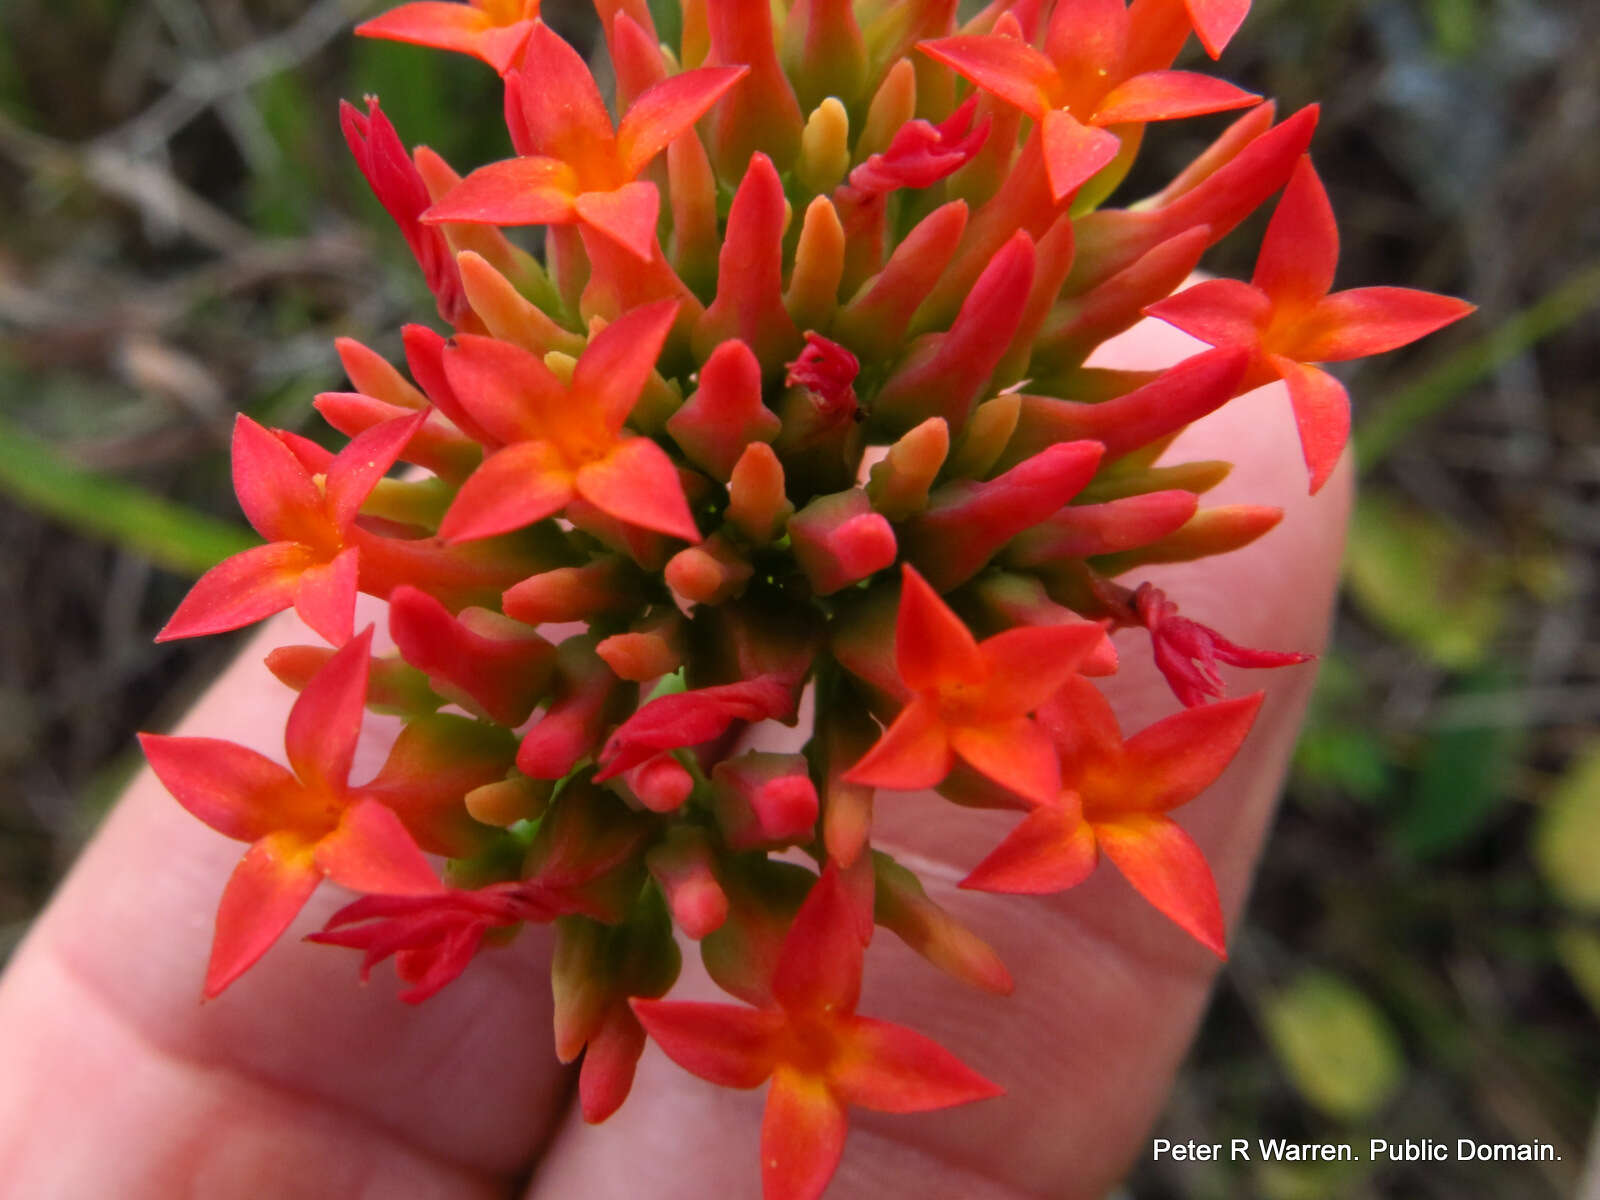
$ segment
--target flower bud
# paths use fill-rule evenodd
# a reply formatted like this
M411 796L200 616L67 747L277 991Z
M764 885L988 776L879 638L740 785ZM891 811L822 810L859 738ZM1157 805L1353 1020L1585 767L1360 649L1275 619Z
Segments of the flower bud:
M789 519L788 529L795 558L817 595L828 595L861 580L894 563L896 555L896 538L885 517L873 511L867 494L859 488L815 499Z
M871 468L865 489L873 507L891 521L900 521L924 509L927 505L929 490L944 464L949 450L948 425L942 417L930 417L904 435L889 448L884 458Z
M719 479L726 481L749 442L770 443L780 430L779 417L762 403L761 366L745 341L734 339L719 344L701 369L697 391L666 421L666 431L693 462Z
M818 796L803 755L752 752L722 761L713 770L712 808L724 840L732 850L741 851L809 840L813 833L819 810Z
M768 544L782 534L787 519L795 510L785 494L783 466L775 453L766 443L754 442L745 448L733 469L728 486L729 501L725 514L727 520L749 541L758 545Z
M647 868L661 888L674 920L687 936L699 940L719 928L728 917L729 901L717 880L714 868L714 850L705 831L693 826L677 825L646 856Z

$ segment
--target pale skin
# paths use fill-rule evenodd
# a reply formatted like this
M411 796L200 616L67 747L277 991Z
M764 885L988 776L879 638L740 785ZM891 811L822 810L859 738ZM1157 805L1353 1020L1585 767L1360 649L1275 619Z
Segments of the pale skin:
M282 941L217 1001L198 1001L220 886L243 850L187 815L146 770L115 808L0 980L0 1177L14 1196L397 1198L528 1196L537 1200L739 1199L759 1196L758 1132L764 1091L728 1092L688 1075L648 1047L629 1102L603 1126L586 1127L577 1114L571 1071L553 1058L546 931L527 929L511 948L481 954L462 978L418 1008L399 1003L388 966L358 985L356 953L299 942L349 897L326 883ZM935 1038L1008 1091L1004 1098L939 1113L889 1118L858 1112L830 1197L1061 1198L1102 1196L1142 1151L1202 1011L1218 962L1147 905L1106 862L1086 884L1057 898L1007 897L961 892L954 885L1015 823L1012 816L958 809L934 797L880 792L873 840L919 872L931 894L992 942L1016 978L1016 993L1001 1000L942 975L882 930L869 951L861 1013L907 1024ZM1353 479L1347 460L1317 497L1310 498L1286 398L1278 385L1241 398L1188 431L1169 459L1224 457L1238 466L1206 501L1281 504L1284 522L1255 545L1223 558L1146 572L1192 617L1251 647L1320 651L1325 642ZM1227 671L1231 695L1265 687L1269 695L1255 729L1221 781L1175 815L1205 849L1234 928L1312 686L1313 666L1267 671ZM273 644L317 641L290 617L273 620L173 732L232 739L281 759L283 719L294 696L269 676L260 659ZM1124 668L1106 687L1127 733L1177 710L1138 633L1117 636ZM1196 342L1150 322L1102 351L1106 366L1162 366L1197 350ZM369 720L352 779L364 780L381 760L392 726ZM691 946L676 998L724 999L699 969Z

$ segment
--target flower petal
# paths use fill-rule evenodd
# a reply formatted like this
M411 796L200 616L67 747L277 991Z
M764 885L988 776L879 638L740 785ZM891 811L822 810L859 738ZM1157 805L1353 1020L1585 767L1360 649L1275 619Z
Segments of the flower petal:
M1175 822L1165 816L1129 816L1093 825L1101 850L1151 904L1220 957L1226 958L1224 925L1215 883L1201 850Z
M343 550L329 562L309 565L299 577L294 594L294 606L297 613L311 628L333 645L343 645L352 635L359 571L359 550L353 546Z
M1261 97L1214 77L1194 72L1162 70L1142 73L1121 83L1106 96L1095 112L1094 121L1098 124L1132 123L1184 118L1251 106L1260 102Z
M370 664L372 629L370 625L361 634L348 640L318 671L306 685L292 707L285 728L285 745L289 762L299 779L312 790L342 792L346 786L364 715Z
M1330 202L1309 156L1302 155L1268 224L1251 283L1268 296L1277 312L1305 312L1331 290L1339 254L1339 236Z
M607 326L590 340L574 368L571 390L578 403L595 406L603 415L607 430L618 431L633 408L655 365L680 306L676 301L665 300L635 308Z
M354 437L334 459L327 472L325 488L330 514L338 528L343 529L353 522L362 504L378 482L395 463L428 418L429 412L425 409L414 414L397 417L367 429Z
M835 1092L843 1102L881 1112L906 1113L929 1111L1002 1095L1004 1090L978 1074L933 1040L908 1028L880 1020L856 1017L847 1033L847 1050L829 1076Z
M235 419L231 442L233 484L239 503L251 525L267 540L305 542L314 539L326 524L322 495L305 466L278 436L241 413Z
M659 194L654 184L647 181L635 181L609 191L588 191L578 194L573 201L573 212L580 221L616 242L642 261L649 263L655 256L657 222L659 214Z
M853 1013L859 999L862 975L864 942L858 932L850 902L843 889L837 865L830 865L812 886L784 940L772 984L774 998L791 1014L812 1014L831 1024L846 1014Z
M935 786L946 777L954 761L947 730L938 715L936 702L919 696L908 703L878 741L843 777L846 782L898 790L913 790Z
M428 895L445 891L425 857L396 814L376 799L362 799L346 810L336 829L317 842L314 859L320 871L339 885L364 893L391 895Z
M988 670L987 688L995 699L989 710L997 716L1012 716L1033 712L1074 675L1105 638L1105 630L1097 623L1088 622L1050 626L1020 626L990 637L978 645Z
M1186 5L1194 28L1207 53L1214 59L1218 58L1249 12L1251 0L1186 0Z
M1393 287L1369 287L1337 292L1320 299L1297 331L1293 356L1306 363L1340 361L1381 353L1404 346L1472 313L1477 306L1456 298L1418 290Z
M297 797L302 789L289 770L250 749L231 742L212 738L178 737L140 733L140 746L158 779L186 810L220 833L237 840L254 842L283 828L282 809L286 799Z
M1346 389L1336 378L1319 368L1274 355L1270 360L1287 385L1305 460L1310 473L1310 493L1317 492L1332 473L1348 439L1350 428L1350 404Z
M1092 795L1084 789L1084 807L1092 821L1103 813L1164 812L1194 799L1223 772L1249 733L1265 694L1259 693L1185 709L1144 729L1127 740L1124 768L1110 795Z
M357 26L356 35L399 41L467 54L486 62L501 75L512 65L533 26L533 20L518 20L506 25L497 25L487 13L473 5L442 0L414 0Z
M573 201L579 189L576 173L564 162L554 158L532 155L490 163L471 172L453 189L424 213L422 219L425 223L454 222L509 226L570 223L573 219Z
M314 562L310 552L295 542L274 542L246 550L219 563L199 578L156 638L158 642L184 637L202 636L237 629L288 608L292 604L299 578Z
M623 116L617 131L617 147L624 175L631 180L662 150L709 110L723 94L749 72L747 65L701 68L682 72L655 83L638 97Z
M768 1095L761 1135L762 1189L763 1200L819 1200L841 1159L848 1125L844 1106L834 1096L824 1080L781 1068L774 1076Z
M1041 133L1048 177L1053 198L1059 202L1115 160L1121 148L1121 138L1107 130L1080 122L1065 109L1051 109L1042 116Z
M203 989L204 997L213 999L257 961L291 923L322 878L313 860L311 844L293 833L274 833L254 843L238 864L225 887L217 913L215 934Z
M964 888L1004 893L1041 894L1063 891L1076 886L1089 876L1099 859L1094 832L1082 818L1080 807L1074 803L1045 805L1031 812L959 885Z
M952 611L919 573L907 563L902 570L902 588L896 622L895 640L897 665L902 680L911 691L926 691L948 682L979 683L985 676L987 669L976 640L963 621Z
M440 526L439 535L447 541L457 542L484 538L518 529L558 512L575 496L572 476L556 449L544 441L529 441L512 444L494 453L465 481Z
M452 398L464 409L474 426L481 426L496 442L507 443L538 440L547 436L552 425L561 422L570 404L567 391L538 355L503 340L469 334L458 334L443 347L441 361Z
M1060 787L1060 768L1056 751L1042 730L1030 718L1018 716L1012 720L981 725L952 726L949 731L950 745L959 756L983 775L1035 803L1046 804L1053 802Z
M1272 302L1261 290L1237 280L1217 279L1203 281L1145 308L1146 315L1155 317L1213 346L1257 346L1272 312Z
M587 464L576 473L576 492L607 514L625 522L692 542L701 540L674 465L663 449L648 438L638 437L619 442L607 458Z
M521 86L515 89L525 132L535 154L548 155L572 164L581 174L585 166L615 157L614 129L598 87L581 54L543 22L537 23L526 43L521 71L512 73L508 80L519 79Z
M721 1086L741 1088L757 1087L773 1072L777 1040L786 1022L783 1013L772 1010L758 1010L718 1003L665 1001L634 998L629 1002L647 1033L675 1063L694 1074Z
M1038 120L1051 105L1050 95L1059 82L1056 67L1044 54L1016 38L997 36L957 36L920 42L917 48L937 61L943 63L984 90L1014 105Z

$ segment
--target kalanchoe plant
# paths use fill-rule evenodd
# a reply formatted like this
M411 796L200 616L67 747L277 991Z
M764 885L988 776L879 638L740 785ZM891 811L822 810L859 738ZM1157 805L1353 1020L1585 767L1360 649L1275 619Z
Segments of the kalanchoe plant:
M451 335L417 324L404 330L407 375L357 342L339 343L353 391L318 396L317 409L350 442L339 454L240 416L233 443L237 496L266 542L205 574L160 636L220 633L292 607L327 645L280 647L268 665L299 694L284 734L289 768L212 738L145 737L150 764L183 806L248 849L223 894L205 994L216 996L267 951L324 876L360 895L312 940L363 950L362 973L388 958L420 1002L530 923L554 925L557 1054L578 1059L583 1116L598 1122L623 1103L647 1037L688 1070L727 1087L770 1086L760 1159L768 1200L820 1195L841 1155L849 1106L906 1113L982 1099L1000 1090L919 1034L856 1013L864 952L879 924L967 982L1004 994L1012 984L1000 960L871 842L875 789L1017 811L1020 823L974 861L964 887L1022 894L1070 889L1107 857L1151 904L1220 956L1224 922L1207 863L1170 814L1215 781L1248 735L1262 695L1225 699L1216 663L1278 668L1307 656L1235 645L1140 577L1143 567L1227 552L1271 529L1277 509L1202 504L1228 464L1157 462L1183 427L1270 379L1286 381L1314 491L1326 482L1349 434L1345 389L1318 365L1395 348L1465 315L1467 303L1399 288L1332 289L1338 236L1308 151L1316 110L1278 120L1271 104L1207 74L1171 69L1190 32L1216 57L1247 12L1248 0L1000 0L960 25L955 0L595 1L618 90L610 110L582 56L539 20L538 0L421 0L357 31L473 55L503 75L512 157L460 176L425 147L409 152L374 97L342 118L356 162L413 250ZM1229 110L1243 114L1163 192L1122 209L1103 206L1127 173L1147 123ZM1167 718L1125 737L1095 681L1118 670L1108 633L1141 628L1179 703ZM1095 348L1149 313L1212 347L1162 372L1088 367ZM1252 281L1185 282L1204 251L1281 190ZM399 714L403 730L376 778L349 778L365 711ZM697 943L711 977L743 1005L664 1000L680 969L679 938ZM765 723L795 725L809 691L812 713L802 752L748 749ZM357 591L387 599L391 653L353 625ZM500 229L542 226L543 257L525 254Z

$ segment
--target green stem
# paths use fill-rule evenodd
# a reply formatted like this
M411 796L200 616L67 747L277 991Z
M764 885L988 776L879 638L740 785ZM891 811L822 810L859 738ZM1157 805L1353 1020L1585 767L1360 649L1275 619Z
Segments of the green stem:
M0 491L20 503L77 529L142 554L156 564L178 574L196 576L227 557L257 544L258 540L245 528L181 506L137 487L77 466L47 443L0 417Z
M1354 437L1357 461L1363 473L1376 467L1413 428L1449 406L1468 388L1490 375L1495 369L1575 322L1600 303L1600 261L1584 266L1535 303L1508 318L1487 335L1467 345L1404 388L1390 395L1381 407L1360 423Z

